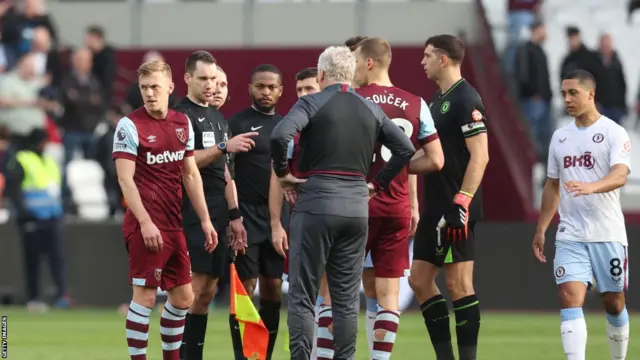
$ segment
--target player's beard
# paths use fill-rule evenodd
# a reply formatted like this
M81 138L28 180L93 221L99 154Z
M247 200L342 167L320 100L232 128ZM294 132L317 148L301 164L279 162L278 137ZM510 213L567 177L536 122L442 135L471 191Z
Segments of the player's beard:
M259 111L265 113L269 114L268 113L272 112L275 107L277 103L275 101L272 105L268 106L261 105L259 100L254 97L252 97L252 100L254 108Z

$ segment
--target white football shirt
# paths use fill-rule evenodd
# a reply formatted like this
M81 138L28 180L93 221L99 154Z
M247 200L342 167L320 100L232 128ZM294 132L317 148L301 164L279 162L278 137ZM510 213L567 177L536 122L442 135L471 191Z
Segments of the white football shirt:
M617 242L627 245L627 237L620 200L620 189L605 193L574 197L565 190L564 183L568 181L593 182L600 180L608 174L611 167L617 164L625 164L630 170L631 146L628 134L625 129L608 118L603 116L588 128L580 128L573 122L555 131L552 137L549 151L547 177L560 180L560 201L559 210L560 222L556 236L556 240L568 240L586 242Z

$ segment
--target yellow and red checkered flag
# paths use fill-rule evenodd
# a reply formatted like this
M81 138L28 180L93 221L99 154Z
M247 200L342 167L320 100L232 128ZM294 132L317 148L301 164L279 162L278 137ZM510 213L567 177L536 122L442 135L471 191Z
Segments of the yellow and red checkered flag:
M246 358L253 360L266 360L269 337L269 333L262 320L250 297L247 293L237 273L235 264L230 264L230 285L231 291L230 308L230 312L238 322L243 346L243 353Z

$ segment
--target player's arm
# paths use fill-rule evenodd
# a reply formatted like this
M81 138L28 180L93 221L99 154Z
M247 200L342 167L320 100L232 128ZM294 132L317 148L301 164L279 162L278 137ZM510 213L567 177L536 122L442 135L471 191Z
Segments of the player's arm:
M459 124L465 139L466 146L469 152L470 156L461 187L461 191L466 195L473 196L481 184L489 159L488 141L487 130L485 123L486 119L483 113L471 103L465 104L461 110L463 112L458 115L460 120Z
M413 174L426 173L433 172L441 170L444 165L444 155L439 137L435 127L434 122L429 109L425 101L421 99L420 122L418 137L421 147L421 151L417 152L411 161L409 167L409 172Z
M559 185L560 171L559 165L555 155L555 151L554 144L556 144L556 136L554 133L550 143L547 166L547 178L543 190L542 199L538 221L536 229L536 234L544 235L546 231L557 211L560 199L560 189Z
M232 178L228 167L225 163L225 179L226 183L225 190L225 197L228 205L228 209L231 210L238 209L239 207L237 196L237 192L235 182ZM234 215L229 213L230 220L234 220L240 217L239 215L234 219Z
M113 146L113 156L115 163L118 181L128 207L141 225L150 222L151 218L144 207L137 187L134 181L134 176L136 168L136 160L139 142L138 134L136 126L129 118L125 117L120 120L116 128Z
M272 167L270 180L268 204L272 228L276 227L281 226L282 207L283 203L284 196L284 192ZM293 157L294 142L292 139L288 146L288 152L287 156L289 160Z
M376 115L380 122L380 129L377 140L391 151L392 155L388 162L384 166L375 176L371 182L376 193L382 189L386 189L395 176L409 163L416 150L408 136L384 114L380 108L377 108L378 111Z
M603 193L612 191L625 185L627 181L627 177L631 170L631 144L627 132L622 128L617 128L618 133L614 135L611 143L610 156L610 171L605 177L592 183L594 193Z
M204 194L203 184L199 168L193 155L194 145L194 133L191 122L189 120L189 137L186 148L185 157L183 160L182 174L183 184L192 203L195 211L202 222L209 222L210 218Z
M289 112L278 124L274 129L271 136L271 155L273 162L273 169L276 175L281 178L290 173L288 160L289 146L295 135L304 129L309 123L311 115L311 105L309 102L312 96L306 96L299 99Z

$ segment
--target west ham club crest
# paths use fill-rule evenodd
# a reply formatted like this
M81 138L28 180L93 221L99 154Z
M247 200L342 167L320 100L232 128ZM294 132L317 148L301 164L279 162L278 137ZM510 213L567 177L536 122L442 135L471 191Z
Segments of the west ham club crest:
M176 133L178 140L184 144L186 144L187 140L186 134L184 128L176 128Z

